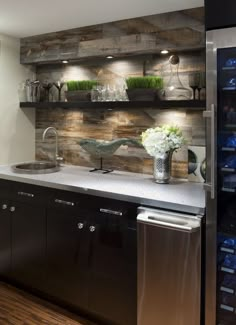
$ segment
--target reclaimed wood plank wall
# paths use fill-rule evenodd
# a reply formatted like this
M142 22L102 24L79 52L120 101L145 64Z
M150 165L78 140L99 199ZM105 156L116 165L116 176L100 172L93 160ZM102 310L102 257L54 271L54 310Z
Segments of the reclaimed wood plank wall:
M123 110L123 111L95 109L80 110L78 106L78 109L71 110L55 109L37 110L36 119L36 147L37 159L53 158L52 156L54 141L53 137L46 142L42 143L42 134L44 129L49 126L55 126L59 132L59 139L60 153L68 164L92 167L98 166L98 161L85 152L78 144L79 140L85 138L94 138L98 140L110 140L125 137L140 139L140 133L150 127L165 124L176 124L180 126L189 144L205 146L205 126L201 111L189 109L175 109L161 110L161 108ZM46 79L55 81L73 79L96 79L109 84L119 82L129 76L142 75L144 63L147 74L163 76L166 85L170 77L169 55L163 57L159 55L149 56L142 55L128 58L109 60L91 60L83 64L63 65L42 65L37 67L37 78L42 81ZM133 146L122 146L112 157L104 161L104 167L134 172L152 174L152 158L146 154L144 149ZM205 71L205 52L201 51L178 53L180 58L179 74L182 83L191 92L188 86L188 74L194 71ZM176 177L187 178L187 145L173 155L172 175ZM57 92L54 88L52 100L57 100Z
M167 85L170 76L169 55L161 57L160 50L168 47L170 54L177 53L180 57L180 64L179 69L181 82L188 88L188 74L193 71L205 71L205 42L204 11L203 7L194 9L130 19L31 37L21 39L21 64L37 64L37 78L42 81L47 80L55 81L77 79L98 79L101 83L120 84L127 76L152 75L161 75ZM65 163L93 167L98 165L98 161L85 152L79 145L78 141L83 138L94 138L100 140L110 140L122 137L127 137L139 139L141 132L148 128L163 124L176 124L180 126L189 144L205 146L205 127L201 111L189 109L174 109L164 110L160 108L136 109L119 111L102 109L96 110L83 110L79 109L64 110L59 108L55 109L37 110L36 119L36 159L52 158L54 138L49 138L46 142L42 143L42 134L44 129L49 126L55 126L59 132L59 139L60 155L64 157ZM134 172L152 174L152 158L148 156L143 148L132 146L122 146L117 151L114 156L104 161L104 167ZM187 145L173 155L172 175L176 177L187 178ZM56 88L51 93L51 100L56 101L57 97ZM116 59L109 61L104 59L108 55L114 55ZM71 60L67 66L61 64L61 60ZM206 95L202 92L202 99Z
M47 62L53 62L67 59L72 60L78 60L86 58L99 57L103 57L110 54L118 56L149 53L157 52L164 48L168 48L172 51L205 48L204 8L203 7L175 12L154 15L102 24L46 34L21 39L21 63L26 64L31 64Z
M100 140L110 140L125 137L139 139L141 132L150 127L165 124L175 124L181 127L188 144L205 146L205 129L201 111L184 109L176 110L146 109L129 111L87 110L65 110L59 109L37 110L36 139L36 159L53 159L54 138L47 139L47 142L42 142L42 134L44 129L49 126L54 126L59 132L59 149L60 155L65 159L65 163L82 166L97 167L99 163L98 160L91 156L77 144L81 138L94 138ZM153 159L141 148L133 146L121 146L110 159L104 159L104 167L133 172L152 174L153 168ZM172 176L183 178L187 178L188 165L187 146L184 146L173 155Z

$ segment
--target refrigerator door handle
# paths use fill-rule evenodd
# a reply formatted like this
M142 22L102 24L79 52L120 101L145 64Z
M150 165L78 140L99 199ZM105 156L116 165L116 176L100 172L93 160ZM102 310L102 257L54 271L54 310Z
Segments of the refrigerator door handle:
M166 215L160 214L161 215L155 214L155 215L151 213L139 213L137 217L137 221L140 223L149 224L155 226L160 226L173 229L173 230L177 230L191 233L195 232L199 230L201 226L201 219L196 218L194 219L182 218L172 217L168 215L164 216Z
M211 135L211 140L210 138L211 144L211 164L210 169L211 167L210 178L210 183L205 183L204 185L205 189L211 192L211 199L215 199L215 169L216 153L215 149L216 129L216 124L215 126L216 114L215 105L213 104L211 104L211 110L207 110L203 112L203 117L205 118L209 118L211 121L211 131L210 129Z

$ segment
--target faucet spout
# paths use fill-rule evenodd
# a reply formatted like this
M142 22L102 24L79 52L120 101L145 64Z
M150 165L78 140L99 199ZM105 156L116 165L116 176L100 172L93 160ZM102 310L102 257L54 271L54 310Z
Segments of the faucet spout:
M55 134L55 161L58 162L63 160L61 159L63 158L59 157L58 152L58 133L55 127L49 127L45 129L43 133L42 140L45 141L45 139L48 133L51 132Z

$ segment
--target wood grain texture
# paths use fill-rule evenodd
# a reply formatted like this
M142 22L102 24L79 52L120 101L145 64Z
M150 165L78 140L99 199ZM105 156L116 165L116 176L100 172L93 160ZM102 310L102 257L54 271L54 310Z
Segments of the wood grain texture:
M204 11L204 7L193 9L129 19L103 24L68 30L25 38L21 39L21 63L27 64L51 62L55 62L66 59L80 60L84 58L94 58L102 57L113 54L119 57L126 55L157 52L164 48L172 50L184 50L204 48L205 44Z
M48 109L46 110L37 110L36 119L36 159L53 159L54 152L55 140L53 136L42 142L42 134L44 129L50 125L56 127L59 133L59 147L60 155L65 158L65 163L90 167L95 167L99 164L98 159L91 156L83 149L78 144L79 140L85 138L95 138L98 140L109 140L125 137L136 139L140 139L140 134L149 127L153 127L165 124L176 124L180 126L186 139L188 144L205 146L205 130L204 121L202 117L202 112L196 111L189 111L186 109L179 110L141 109L128 112L126 111L118 111L96 110L91 113L78 111L74 111L59 109ZM127 171L152 174L152 158L148 155L144 149L133 145L131 146L121 146L112 157L104 160L104 167ZM173 156L172 174L176 177L187 178L187 148L184 147Z
M78 145L79 140L85 138L94 138L98 140L109 140L126 137L140 140L140 134L147 128L165 124L175 124L181 128L189 145L205 145L205 124L201 111L184 109L138 108L117 110L95 109L74 109L66 110L58 108L37 109L36 120L36 159L42 159L53 158L55 140L53 136L42 143L42 134L44 129L51 125L57 128L59 135L59 144L60 154L67 164L79 165L90 167L97 167L99 163L97 159L91 156ZM157 75L162 75L166 85L170 78L169 56L141 56L120 59L109 62L104 60L87 62L80 65L76 64L65 66L56 65L55 69L52 65L42 65L37 68L37 78L42 81L50 78L55 81L61 78L67 79L80 79L81 74L89 79L92 75L103 83L115 84L129 76L142 75L145 61L146 74ZM104 167L127 171L152 174L153 170L153 161L143 148L132 146L121 146L112 157L104 160ZM179 73L183 86L188 87L188 74L197 70L205 71L205 59L203 51L193 51L185 53L179 53L180 60ZM172 175L176 177L187 178L187 150L185 146L173 156Z
M95 325L95 324L85 320L54 305L27 293L24 292L6 284L0 282L0 324L3 325Z

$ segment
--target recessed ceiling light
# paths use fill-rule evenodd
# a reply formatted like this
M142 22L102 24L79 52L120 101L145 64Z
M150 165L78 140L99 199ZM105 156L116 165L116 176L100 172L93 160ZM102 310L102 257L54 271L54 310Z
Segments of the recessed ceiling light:
M68 64L70 62L67 60L63 60L62 63L64 64Z
M111 59L115 58L111 55L106 56L107 59Z
M167 50L161 50L161 54L168 54L170 52Z

